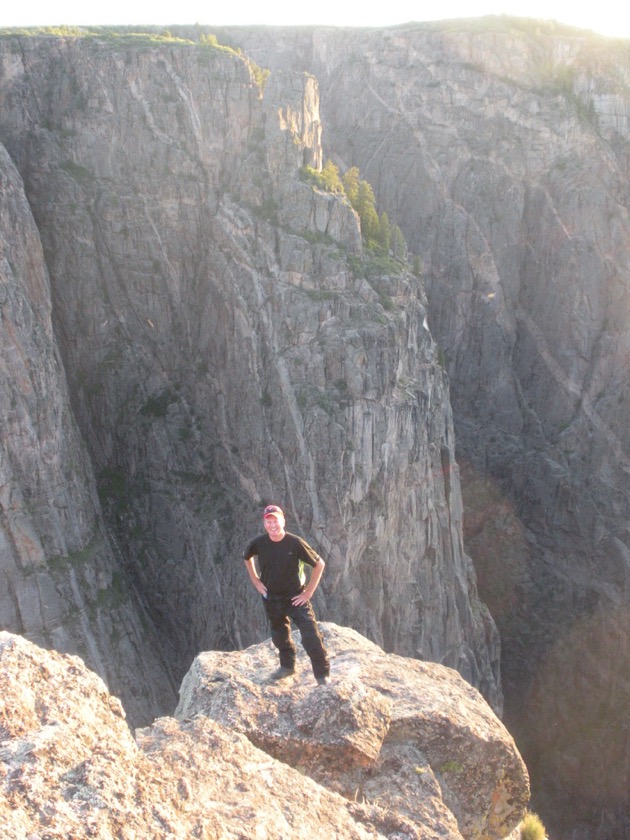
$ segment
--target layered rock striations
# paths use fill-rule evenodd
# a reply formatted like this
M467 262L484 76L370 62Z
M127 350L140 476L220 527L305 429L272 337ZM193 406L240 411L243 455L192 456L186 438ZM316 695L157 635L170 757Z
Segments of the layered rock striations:
M139 598L127 581L103 521L91 463L71 410L65 374L52 327L49 279L38 234L20 178L4 149L0 147L0 289L2 354L0 388L0 568L3 574L0 589L1 626L27 635L32 641L63 651L78 652L106 680L112 692L125 694L130 717L156 712L173 697L175 689L159 651L156 633L143 625Z
M320 165L322 128L316 79L300 71L266 75L243 55L216 45L101 34L96 37L7 37L0 40L0 137L19 169L40 235L51 284L54 328L65 366L71 402L95 472L106 531L118 551L126 582L142 593L143 607L161 635L157 650L169 672L182 677L198 650L239 648L266 637L262 608L248 584L240 557L244 543L258 530L261 505L272 500L284 505L290 529L308 537L328 562L316 605L326 617L354 627L391 651L438 660L458 670L501 709L496 626L477 596L473 568L462 547L462 508L446 376L427 326L425 295L417 279L403 270L387 274L363 255L357 216L344 199L315 189L299 177L302 165Z
M334 680L323 688L305 675L306 656L298 657L302 673L295 682L268 683L277 656L269 640L244 651L200 654L183 683L177 717L161 717L131 737L120 703L77 657L44 651L16 635L0 632L0 815L6 840L30 837L165 838L333 838L497 840L518 825L529 795L527 772L510 736L480 696L451 669L387 654L354 631L328 624L322 626L331 655Z
M378 30L233 30L223 35L268 66L308 70L318 76L326 135L325 153L342 166L358 165L423 262L431 326L448 368L467 514L466 546L474 557L482 593L500 627L507 720L523 749L542 808L559 836L626 838L629 821L630 577L628 424L627 419L630 208L627 185L630 168L630 64L627 43L530 21L490 20Z

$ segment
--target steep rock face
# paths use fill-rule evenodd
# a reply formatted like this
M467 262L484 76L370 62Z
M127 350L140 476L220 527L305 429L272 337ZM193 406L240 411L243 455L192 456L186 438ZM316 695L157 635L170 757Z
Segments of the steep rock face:
M0 287L2 359L0 406L0 560L0 612L2 625L26 634L32 641L64 651L78 652L106 679L112 691L125 694L131 718L155 712L174 697L174 686L169 682L165 665L156 654L159 648L152 633L142 629L137 599L125 582L102 520L90 461L70 408L66 379L52 328L49 282L38 234L19 177L5 150L0 146Z
M332 838L395 840L499 838L518 822L529 793L526 770L510 736L479 695L452 670L387 655L353 631L326 624L325 630L338 675L328 687L256 685L268 673L275 656L270 642L239 652L200 655L181 691L187 719L161 718L131 737L121 705L77 657L48 652L11 633L0 632L0 818L6 840L22 840L26 837L187 838ZM253 709L257 735L278 746L282 741L274 708L301 728L303 765L295 768L252 743L251 731L243 735L244 714ZM373 749L352 750L350 738L371 728L356 726L357 719L374 725ZM341 775L324 772L331 748L347 770ZM228 690L239 705L220 705ZM252 690L268 702L251 704ZM206 713L213 693L216 715ZM315 726L308 725L320 712L326 717ZM460 832L451 808L459 808Z
M482 593L500 627L507 721L521 743L548 822L567 837L628 837L630 750L627 710L630 705L630 578L628 421L629 201L630 64L627 44L529 22L490 20L377 31L235 30L223 34L265 66L309 70L319 78L328 154L344 167L357 164L424 263L431 326L449 371L460 461L466 468L467 546L475 558Z
M424 293L414 276L355 271L362 257L358 220L346 201L313 189L298 178L300 166L322 161L316 80L302 72L271 74L264 91L259 70L240 55L216 47L102 37L72 39L11 37L0 42L0 134L22 174L41 236L51 280L55 321L77 418L95 467L102 506L128 573L168 643L163 650L174 672L182 676L199 649L241 647L266 635L260 603L249 588L240 555L245 542L258 530L260 505L272 499L283 504L291 527L313 541L328 562L317 605L329 617L359 629L391 651L434 659L455 667L500 709L497 630L477 596L472 566L462 547L462 509L446 377L427 326Z

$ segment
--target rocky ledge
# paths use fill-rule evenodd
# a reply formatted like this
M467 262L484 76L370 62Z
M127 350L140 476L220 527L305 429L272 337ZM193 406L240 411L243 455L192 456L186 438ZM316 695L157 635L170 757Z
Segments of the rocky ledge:
M208 652L198 655L182 684L176 716L161 718L132 736L121 704L79 658L44 650L16 635L0 632L0 816L6 840L69 838L279 838L447 838L503 838L519 823L529 798L528 774L512 739L480 694L449 668L387 654L356 632L330 623L321 625L332 660L332 678L327 686L317 686L301 650L296 677L278 682L269 681L277 660L270 640L237 652Z

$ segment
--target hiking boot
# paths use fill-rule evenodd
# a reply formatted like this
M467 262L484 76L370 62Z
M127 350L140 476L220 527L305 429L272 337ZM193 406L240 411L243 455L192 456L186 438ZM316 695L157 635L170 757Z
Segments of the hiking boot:
M279 668L270 675L270 679L275 681L284 679L292 676L296 673L294 669L281 666L280 668Z

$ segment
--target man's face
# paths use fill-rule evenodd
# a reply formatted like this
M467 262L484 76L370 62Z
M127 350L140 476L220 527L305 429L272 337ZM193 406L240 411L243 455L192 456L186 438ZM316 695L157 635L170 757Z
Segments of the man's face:
M263 522L266 531L272 539L281 539L284 535L284 528L285 522L284 517L274 514L264 517Z

